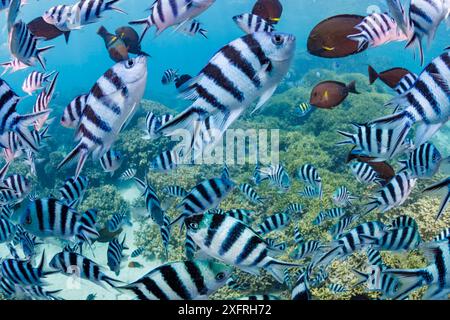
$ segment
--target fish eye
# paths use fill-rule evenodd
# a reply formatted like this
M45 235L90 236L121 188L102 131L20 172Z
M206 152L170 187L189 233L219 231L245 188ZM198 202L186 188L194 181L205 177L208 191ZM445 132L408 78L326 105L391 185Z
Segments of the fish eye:
M283 44L284 40L284 39L281 35L277 34L272 37L272 41L275 45L279 46Z
M225 273L221 272L217 274L215 278L216 278L217 281L220 281L224 279L225 277Z
M126 62L126 65L125 63L126 68L130 69L131 68L134 66L134 60L130 59Z
M194 222L189 224L189 228L193 230L197 230L199 227L197 223Z

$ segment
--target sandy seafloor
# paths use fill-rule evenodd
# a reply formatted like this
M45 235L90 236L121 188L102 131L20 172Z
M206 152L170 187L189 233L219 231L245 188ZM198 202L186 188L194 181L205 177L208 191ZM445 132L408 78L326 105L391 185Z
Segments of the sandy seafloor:
M66 300L85 300L88 295L92 293L96 294L96 300L128 300L133 299L133 295L129 295L112 288L106 283L104 288L85 279L77 279L58 273L47 276L44 280L49 284L44 288L49 291L53 290L64 289L57 296ZM105 274L115 279L121 280L126 284L131 283L161 264L160 260L150 261L141 256L134 258L125 259L122 264L122 268L118 277L111 271L107 265L107 253L108 243L94 243L92 252L88 247L83 247L83 255L99 264ZM61 246L55 241L49 240L43 245L37 246L37 253L34 262L35 267L39 262L42 255L42 251L45 249L46 266L44 270L50 270L48 265L53 256L61 251ZM133 227L125 226L123 231L119 237L121 241L126 234L126 246L130 249L123 252L129 256L136 248L134 238L134 230L139 228L139 222L133 220ZM140 191L132 184L120 190L122 197L130 203L140 196ZM0 244L0 257L11 257L6 244ZM129 261L135 261L143 265L143 268L127 268ZM21 246L17 246L18 253L22 256ZM148 220L143 223L153 223Z

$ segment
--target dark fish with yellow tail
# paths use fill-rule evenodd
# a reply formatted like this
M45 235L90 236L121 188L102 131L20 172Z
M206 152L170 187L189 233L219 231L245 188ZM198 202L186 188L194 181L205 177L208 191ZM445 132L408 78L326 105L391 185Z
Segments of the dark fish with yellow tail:
M310 104L315 107L323 109L332 109L340 105L348 97L349 93L360 94L356 89L356 82L354 81L347 85L341 82L333 81L326 81L320 83L312 90L310 100Z

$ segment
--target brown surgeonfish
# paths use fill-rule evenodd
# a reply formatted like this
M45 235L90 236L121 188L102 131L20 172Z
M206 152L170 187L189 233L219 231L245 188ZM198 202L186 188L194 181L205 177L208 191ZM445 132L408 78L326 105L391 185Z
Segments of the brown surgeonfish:
M355 81L353 81L347 85L343 83L335 81L324 81L315 86L311 93L310 104L315 107L323 109L332 109L338 106L348 97L349 93L360 94L356 89L356 85Z
M393 68L380 73L376 72L374 68L369 65L368 69L370 84L372 84L378 79L379 79L391 88L394 89L405 76L412 73L408 70L403 68Z
M385 162L377 162L371 161L375 159L374 158L363 156L353 153L353 150L357 147L353 148L350 152L347 157L346 163L350 163L351 161L356 160L369 164L377 173L379 178L387 182L388 182L396 175L395 171L391 165L389 163Z
M124 41L119 37L113 34L109 33L105 27L101 26L97 32L99 36L103 38L110 57L113 61L118 62L124 61L129 59L128 49Z
M149 56L143 52L141 48L140 39L139 34L131 27L127 26L123 26L115 30L115 32L116 36L120 38L124 42L128 49L128 52L132 54L143 54Z
M69 41L70 31L66 32L61 31L55 26L46 22L42 17L39 17L28 23L28 27L31 33L37 37L45 39L46 41L54 39L62 35L65 37L66 43Z
M311 32L308 39L307 46L308 52L313 55L325 58L337 58L344 57L362 52L368 48L367 44L358 50L358 42L348 39L348 36L360 32L360 31L354 28L363 21L364 17L357 15L351 15L345 14L331 17L319 23Z
M280 20L283 11L283 7L279 0L258 0L255 4L251 13L262 18L272 24L277 24Z

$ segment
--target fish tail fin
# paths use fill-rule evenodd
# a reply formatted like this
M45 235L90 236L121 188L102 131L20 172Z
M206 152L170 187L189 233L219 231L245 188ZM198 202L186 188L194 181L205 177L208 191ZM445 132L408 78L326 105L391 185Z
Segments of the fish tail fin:
M355 283L353 286L354 287L355 287L367 282L369 278L369 275L363 272L356 269L352 269L353 273L356 275L357 279L356 285Z
M361 93L357 91L356 86L356 81L353 81L351 82L347 85L347 88L350 93L359 94Z
M372 85L379 77L379 75L372 66L369 65L368 67L369 79L369 83Z
M348 139L345 140L337 143L335 144L338 146L339 146L351 144L355 144L355 136L354 134L339 130L337 132L341 135Z
M425 285L425 281L424 276L428 274L427 270L421 269L404 270L400 269L388 269L383 271L385 273L397 277L401 285L397 292L397 296L392 299L395 300L403 299L409 295L413 291Z
M89 150L87 146L87 145L82 142L80 142L66 157L66 158L61 161L57 168L59 170L79 157L79 160L77 165L75 177L78 177L86 161L89 154Z
M105 9L108 10L112 10L123 14L127 14L128 13L123 10L114 6L114 4L115 4L121 0L112 0L107 3L106 4Z
M130 21L129 24L132 25L140 25L144 24L146 25L140 37L139 42L140 43L141 43L146 34L149 30L154 24L148 19L140 19L142 20L138 20Z
M368 214L372 212L378 208L379 208L380 204L379 200L375 199L374 200L370 202L365 205L365 214Z
M57 71L53 71L49 73L44 76L44 81L48 81L49 77L50 78L57 73Z
M288 268L297 267L301 267L301 265L297 264L288 263L272 259L263 267L279 282L284 284L284 280L285 270Z
M414 34L411 38L407 43L405 47L408 48L412 47L413 45L417 45L417 46L419 50L419 54L421 65L422 67L424 63L424 53L422 41L417 35L418 34Z
M17 121L17 124L14 130L17 134L22 142L24 143L34 151L37 152L39 148L30 131L27 127L31 125L42 117L48 114L51 110L49 109L44 111L20 116Z
M204 29L200 29L199 32L204 38L208 39L207 35L208 33L208 31Z
M36 57L38 61L44 70L46 70L45 62L42 56L43 53L55 47L53 46L55 45L50 45L52 46L49 46L37 49L37 52Z
M113 288L115 289L119 289L118 285L123 285L124 283L123 281L109 277L110 276L105 276L101 278L104 281Z
M450 202L450 178L448 178L444 180L432 185L424 190L424 192L440 192L444 191L445 195L440 205L436 220L440 219L444 213L447 207Z

